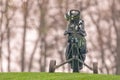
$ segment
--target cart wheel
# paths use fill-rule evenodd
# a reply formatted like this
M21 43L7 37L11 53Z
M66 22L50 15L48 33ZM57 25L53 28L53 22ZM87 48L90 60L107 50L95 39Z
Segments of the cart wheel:
M93 64L93 72L94 74L98 74L98 64L99 63L95 62Z
M55 69L56 61L55 60L51 60L49 66L49 72L53 73L54 71L55 73Z

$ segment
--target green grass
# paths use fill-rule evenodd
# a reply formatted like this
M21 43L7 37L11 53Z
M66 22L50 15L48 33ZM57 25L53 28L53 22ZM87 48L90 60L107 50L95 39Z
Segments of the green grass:
M37 73L33 72L29 73L25 72L26 73L0 73L0 80L120 80L120 76L118 75L109 75L97 74L93 74L79 73L39 73L35 72Z

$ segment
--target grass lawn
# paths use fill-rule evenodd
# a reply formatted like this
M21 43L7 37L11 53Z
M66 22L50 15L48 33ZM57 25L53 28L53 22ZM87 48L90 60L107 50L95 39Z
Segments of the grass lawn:
M25 72L23 73L0 73L0 80L120 80L120 76L118 75L107 75L97 74L93 74L79 73L39 73L35 72L37 73L33 72L28 73L30 72Z

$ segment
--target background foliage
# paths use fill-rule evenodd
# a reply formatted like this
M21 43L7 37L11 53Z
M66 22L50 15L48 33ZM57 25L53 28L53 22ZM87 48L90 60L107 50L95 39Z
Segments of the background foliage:
M87 0L0 0L0 71L3 72L34 71L36 72L39 71L43 72L48 71L48 66L50 59L56 59L58 64L64 61L65 59L64 57L66 45L67 43L67 39L63 34L66 28L67 24L66 20L64 19L64 15L68 10L73 9L77 9L81 11L81 14L82 18L85 22L85 26L87 34L87 38L86 36L87 41L88 51L86 62L88 64L91 66L93 61L97 61L99 64L99 73L114 74L120 74L120 41L120 7L120 0ZM67 65L66 65L56 70L58 71L69 72L71 71L69 66ZM90 70L85 67L82 71L87 72L91 72Z

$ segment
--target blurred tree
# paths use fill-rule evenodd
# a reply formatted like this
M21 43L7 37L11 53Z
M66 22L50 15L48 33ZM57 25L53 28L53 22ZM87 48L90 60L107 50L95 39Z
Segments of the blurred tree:
M10 67L11 57L9 56L11 56L10 43L10 27L9 26L10 20L8 16L8 12L9 4L9 0L6 0L6 5L5 12L6 20L6 24L7 36L7 40L8 44L7 42L8 52L8 72L10 72Z
M64 8L67 9L64 7L63 9L63 5L65 1L64 0L61 0L59 1L57 0L56 4L57 3L58 6L57 8L58 8L59 11L58 14L56 16L58 16L59 15L60 16L60 18L56 20L60 20L58 22L59 25L56 26L60 26L61 28L65 29L66 23L64 18L64 12L63 11L64 11ZM56 35L55 39L56 43L55 45L59 55L60 56L61 63L64 62L65 59L64 59L64 49L60 49L60 46L59 43L60 43L60 36L59 35ZM63 72L65 70L65 66L64 65L62 66ZM59 28L56 27L56 30L57 32L59 31ZM60 23L64 23L62 25ZM61 13L59 14L59 13ZM56 33L57 34L57 33ZM61 38L62 39L62 38Z
M10 21L12 20L14 13L14 11L11 16L9 13L10 10L11 12L10 8L11 10L11 5L9 5L10 1L11 0L6 0L5 5L5 15L6 21L5 25L6 29L5 27L6 30L5 30L7 33L7 42L8 56L8 72L10 72L10 70L11 66L10 68L11 60L11 50L10 45L11 41L10 37L11 39L11 34Z
M53 53L59 57L59 62L63 62L65 60L64 57L64 49L66 46L66 42L65 38L62 33L64 32L67 25L67 23L63 16L68 10L73 9L78 9L82 12L82 17L85 21L85 26L88 34L87 39L89 52L88 57L88 63L90 66L94 59L97 59L100 65L99 68L100 73L109 73L107 74L113 73L120 74L120 65L119 61L120 53L119 55L120 49L120 27L119 29L120 23L119 25L120 19L120 12L119 8L120 2L119 0L106 0L102 1L98 0L49 0L18 0L0 0L0 5L1 9L0 14L0 58L1 72L2 70L2 60L7 60L8 64L7 69L9 71L13 68L11 64L11 62L16 64L16 63L20 64L17 61L13 62L10 60L14 60L15 55L19 58L18 54L11 54L15 52L21 51L21 58L21 71L25 71L25 69L27 69L26 65L29 61L28 71L34 70L38 70L37 69L38 66L34 65L33 61L37 62L38 58L36 59L35 53L39 54L39 71L43 71L42 72L46 71L47 65L48 65L48 61L46 61L55 55ZM33 29L39 34L34 36L38 36L38 40L37 38L34 44L34 40L30 42L26 40L29 36L29 31L33 31ZM14 42L15 40L16 41L18 37L22 37L18 35L21 30L23 31L22 38L22 45L18 40L17 48L13 48ZM27 43L31 43L29 44L33 46L33 50L27 51L30 47L27 47ZM68 70L70 72L70 68L63 66L61 69L64 71ZM16 39L12 37L13 31L14 30L17 35ZM19 7L18 8L17 11L12 10L15 5ZM32 54L29 56L24 56L27 54ZM103 8L102 4L106 4ZM22 5L22 13L21 10L21 3ZM21 50L18 49L22 46ZM15 16L13 16L15 12L16 12ZM53 40L50 43L49 40ZM20 2L19 6L17 3ZM36 9L38 11L33 11ZM34 2L34 5L31 4ZM24 27L19 27L19 26L23 26ZM32 39L34 37L32 36L31 36ZM7 43L7 45L3 45ZM115 67L115 63L116 61L116 65ZM114 69L116 69L116 73L115 71ZM1 11L4 10L6 11Z
M39 32L40 44L40 58L39 62L40 66L40 70L41 72L45 72L46 65L47 61L46 63L47 53L46 55L47 47L46 40L45 40L48 28L47 27L46 23L47 23L45 19L45 17L47 13L47 6L49 1L47 0L38 0L38 5L40 12L39 25L38 34Z
M21 55L21 71L23 72L25 69L25 60L26 46L26 38L27 28L27 24L28 10L28 2L30 1L26 0L28 1L23 1L23 7L22 5L23 13L23 20L24 24L23 29L23 34L22 47L21 52L22 50Z
M116 0L112 0L111 12L112 14L113 25L115 30L116 38L116 59L115 57L116 61L116 74L120 74L120 61L119 63L120 59L120 22L119 24L120 20L120 11L119 6L120 8L119 4L120 6L120 1L118 0L114 1Z
M103 32L103 29L101 25L100 27L100 24L102 20L102 14L98 5L98 1L95 1L97 12L96 13L98 17L97 19L94 19L94 13L89 12L91 13L89 14L93 23L96 27L96 34L98 34L97 37L97 42L95 43L98 43L98 51L102 54L100 55L101 59L101 62L102 64L99 70L100 70L101 73L104 73L104 69L106 69L108 75L109 73L109 69L107 65L106 64L105 59L106 61L106 58L105 53L106 55L104 46L106 45L103 39L103 38L105 34L101 32ZM95 6L95 5L94 4L94 6ZM109 44L110 44L110 43L109 42Z
M2 72L3 71L2 64L2 49L3 37L2 30L3 18L3 10L1 9L0 12L1 16L0 14L0 71ZM0 3L1 8L3 7L3 1L1 0Z
M29 73L30 72L32 68L33 59L37 48L39 41L40 43L40 38L38 38L35 43L35 45L31 54L30 61L28 69Z

